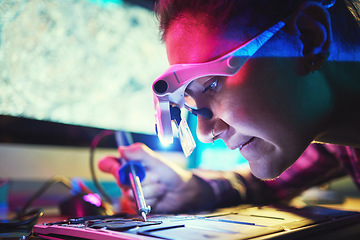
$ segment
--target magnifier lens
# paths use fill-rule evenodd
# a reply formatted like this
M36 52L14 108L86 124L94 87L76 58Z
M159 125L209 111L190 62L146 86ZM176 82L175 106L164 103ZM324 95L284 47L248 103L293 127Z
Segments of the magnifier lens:
M196 101L194 96L195 96L200 93L201 93L200 86L197 86L200 84L195 81L189 84L189 85L185 90L184 94L185 104L189 107L194 109L198 108L197 107Z
M196 144L192 135L190 131L190 129L186 121L184 118L180 121L179 128L179 135L180 141L185 157L188 157L192 153L196 146Z
M208 75L207 77L203 77L193 80L186 88L184 92L185 104L189 107L195 109L199 108L198 107L195 98L196 100L196 96L198 97L203 93L204 89L204 83L209 79Z

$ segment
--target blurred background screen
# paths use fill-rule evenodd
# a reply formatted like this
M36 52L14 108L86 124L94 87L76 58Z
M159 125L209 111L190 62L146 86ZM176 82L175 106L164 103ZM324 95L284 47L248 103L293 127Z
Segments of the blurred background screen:
M2 0L0 6L0 115L12 116L67 124L110 129L121 129L137 133L154 134L154 115L151 85L155 78L168 67L164 44L160 40L156 19L152 11L153 5L152 1L87 0Z

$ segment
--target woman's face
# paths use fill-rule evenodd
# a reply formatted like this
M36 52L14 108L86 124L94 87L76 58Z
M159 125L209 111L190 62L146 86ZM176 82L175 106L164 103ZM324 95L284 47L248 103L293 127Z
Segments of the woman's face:
M287 47L276 36L268 42L243 66L237 74L231 77L225 77L196 80L188 86L188 93L192 94L198 108L205 107L210 109L213 113L212 119L208 120L198 116L197 134L199 139L204 142L211 142L214 133L217 139L222 139L230 149L239 149L243 157L247 159L251 169L255 176L265 179L276 177L293 163L302 153L314 137L314 122L317 122L322 114L316 100L306 77L301 74L302 70L298 57L300 52L293 47ZM165 38L168 57L170 64L206 62L215 59L236 48L249 39L243 39L234 37L228 38L228 35L208 27L204 23L188 24L188 20L172 22Z

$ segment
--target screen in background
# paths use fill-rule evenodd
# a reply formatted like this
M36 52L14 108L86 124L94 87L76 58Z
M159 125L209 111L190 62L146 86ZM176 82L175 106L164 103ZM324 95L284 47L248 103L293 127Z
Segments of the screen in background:
M168 64L164 46L161 42L156 20L151 9L129 1L69 0L17 0L15 1L0 1L0 115L4 115L99 128L118 129L139 133L154 134L154 115L151 85L155 78L167 68Z

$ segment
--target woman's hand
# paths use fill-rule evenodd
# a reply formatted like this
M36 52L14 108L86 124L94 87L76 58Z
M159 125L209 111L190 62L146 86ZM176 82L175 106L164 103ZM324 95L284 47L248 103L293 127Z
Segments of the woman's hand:
M211 187L204 181L196 177L190 172L162 158L162 156L153 151L145 145L141 143L136 143L126 147L122 146L118 148L121 158L127 161L137 160L141 162L144 166L146 170L146 176L142 182L142 186L146 204L151 206L153 212L171 213L178 212L183 212L199 209L210 201L215 199ZM99 161L99 167L103 172L110 173L116 178L118 184L121 188L125 203L131 205L135 210L135 206L132 189L128 186L125 186L120 183L118 173L121 166L119 158L108 156Z

